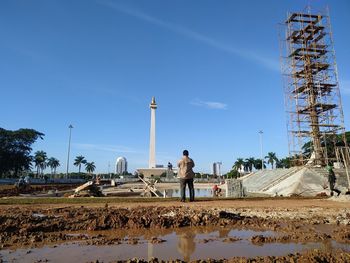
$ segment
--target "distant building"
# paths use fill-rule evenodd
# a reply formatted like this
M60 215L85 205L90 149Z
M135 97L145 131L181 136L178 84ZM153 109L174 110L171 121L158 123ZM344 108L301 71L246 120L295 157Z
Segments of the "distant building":
M127 161L125 157L118 157L116 161L115 169L115 173L118 174L122 174L126 172L127 172Z
M212 165L212 172L213 176L221 176L221 167L222 163L220 162L214 162Z

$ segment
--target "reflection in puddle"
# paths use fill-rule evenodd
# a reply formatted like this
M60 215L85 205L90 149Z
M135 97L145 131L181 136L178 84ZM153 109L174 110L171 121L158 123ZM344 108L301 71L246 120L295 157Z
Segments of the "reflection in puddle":
M180 252L183 257L184 261L189 262L191 258L191 256L195 250L196 248L195 238L196 236L193 232L189 232L187 233L183 233L178 235L178 239L177 248L178 252Z
M150 260L153 256L163 260L180 259L187 261L199 259L216 258L230 258L236 256L249 257L274 255L279 256L314 249L320 249L329 252L339 248L350 252L350 248L345 244L340 244L333 241L328 241L320 243L272 243L255 245L250 242L250 238L255 235L274 236L279 234L272 231L264 231L240 230L228 228L210 228L208 227L196 228L187 227L179 229L157 229L137 231L124 230L120 231L104 231L85 233L90 236L94 236L98 233L106 238L119 238L125 241L118 245L86 245L84 241L66 243L55 246L53 244L31 249L18 249L14 251L8 250L0 250L1 258L4 262L21 261L30 262L42 260L48 260L54 262L84 262L96 260L103 261L111 261L119 259L127 259L136 257ZM154 236L167 241L166 242L154 244L151 241ZM139 238L138 244L128 244L127 239L135 238ZM238 241L228 242L224 241L230 238Z
M205 189L195 188L195 197L213 197L213 194L211 189ZM180 190L178 189L164 189L161 191L165 191L166 195L166 197L180 197ZM189 196L189 192L187 188L186 195L188 198Z

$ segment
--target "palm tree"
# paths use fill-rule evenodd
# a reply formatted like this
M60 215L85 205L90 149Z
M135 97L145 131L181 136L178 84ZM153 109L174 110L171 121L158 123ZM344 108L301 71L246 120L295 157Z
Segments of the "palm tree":
M248 163L245 161L243 161L243 170L244 172L248 172L249 166L248 168Z
M51 169L51 174L56 174L56 168L60 166L59 160L53 157L51 157L50 159L49 157L47 164Z
M285 158L283 158L279 160L276 164L276 167L279 168L289 168L291 167L292 159L293 158L287 157Z
M89 173L93 173L96 167L94 163L95 162L86 162L85 165L85 170Z
M244 162L243 158L238 158L234 164L232 168L234 170L238 171L240 174L240 169L241 171L243 164L244 166Z
M79 175L81 171L81 166L82 164L86 164L87 162L88 161L84 158L86 157L84 157L80 155L81 156L77 156L74 161L75 161L74 164L74 165L79 167Z
M274 169L274 163L277 162L278 162L278 157L277 159L276 153L272 152L269 152L267 156L265 156L265 160L266 158L267 160L268 165L270 162L272 169Z
M254 166L255 164L255 158L253 157L249 157L251 158L247 158L245 161L247 168L249 172L252 172L253 166L256 167Z
M254 166L255 169L260 170L262 169L262 159L255 159ZM264 168L266 168L265 163L267 162L263 161L264 165Z
M37 177L39 174L43 174L44 168L45 170L47 163L46 165L47 156L46 152L42 151L36 151L34 155L34 161L35 165L37 168Z

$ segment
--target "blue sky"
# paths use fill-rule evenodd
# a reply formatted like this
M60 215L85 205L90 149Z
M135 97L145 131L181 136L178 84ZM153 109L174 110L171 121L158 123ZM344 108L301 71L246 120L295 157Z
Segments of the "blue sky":
M128 159L130 171L148 165L148 157L150 114L149 105L152 95L157 99L157 163L165 164L169 161L174 163L180 158L183 149L188 149L196 164L196 171L209 172L211 162L223 161L223 170L228 171L237 157L260 157L260 150L258 130L264 130L264 154L272 150L280 157L288 155L288 148L281 76L279 69L279 46L277 24L285 20L287 11L301 11L310 1L272 1L184 0L170 1L156 0L122 1L82 0L78 1L58 0L27 1L1 0L0 5L0 88L1 92L0 115L0 127L7 129L32 128L45 133L45 139L34 144L34 150L43 150L61 161L60 171L65 172L69 130L68 125L73 124L72 137L71 160L79 154L96 163L97 172L107 172L109 162L112 170L117 156L124 156ZM315 8L329 5L335 45L346 126L349 130L350 102L350 55L349 48L350 2L346 0L340 1L311 1ZM70 171L78 170L70 164Z

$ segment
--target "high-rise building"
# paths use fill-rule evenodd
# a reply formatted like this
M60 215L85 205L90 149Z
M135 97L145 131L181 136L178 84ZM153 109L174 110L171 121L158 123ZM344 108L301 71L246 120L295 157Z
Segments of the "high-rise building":
M212 172L213 176L221 176L221 164L223 163L219 162L214 162L212 165Z
M115 169L115 173L118 174L122 174L126 172L127 172L127 161L125 157L118 157L116 161Z

